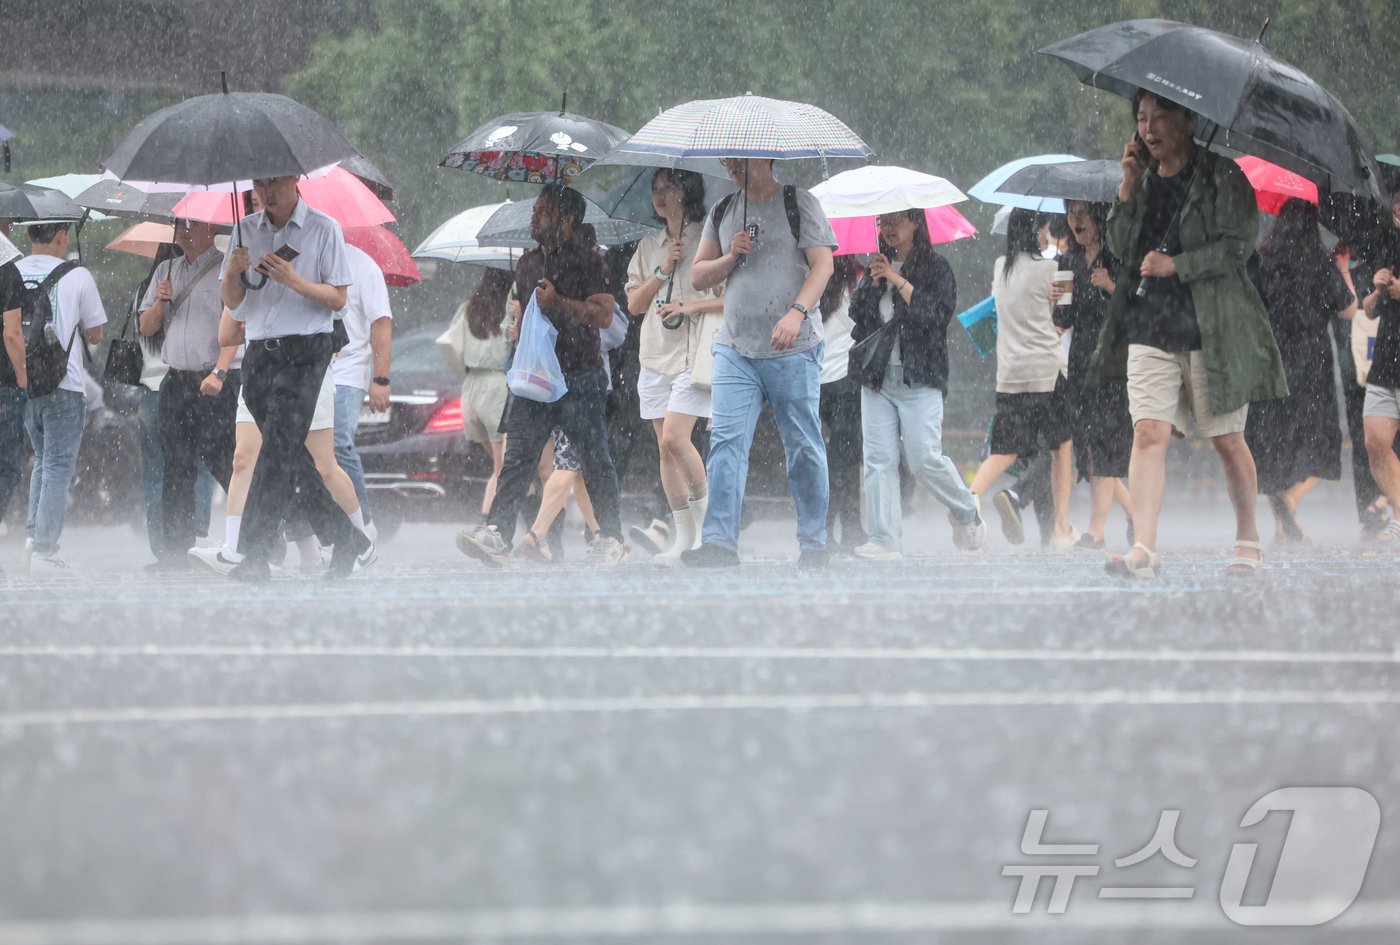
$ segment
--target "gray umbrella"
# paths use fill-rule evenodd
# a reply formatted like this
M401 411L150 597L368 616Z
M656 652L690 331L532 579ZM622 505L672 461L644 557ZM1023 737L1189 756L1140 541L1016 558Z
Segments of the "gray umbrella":
M1371 142L1342 104L1307 74L1267 52L1259 38L1252 42L1216 31L1167 20L1133 20L1106 25L1038 50L1067 64L1084 83L1130 99L1140 88L1183 106L1199 116L1196 133L1204 141L1268 160L1318 183L1323 189L1365 195L1383 203L1387 198Z
M225 92L195 97L158 111L141 121L102 164L120 180L165 181L204 185L268 177L298 175L359 155L337 128L313 110L285 96L267 93Z
M77 205L113 216L130 218L145 217L164 219L173 219L173 208L185 195L181 193L147 193L120 181L104 179L78 194L73 200Z
M612 218L652 225L656 224L651 198L651 179L656 170L663 166L692 171L705 175L706 205L711 205L719 198L738 191L717 158L675 159L664 164L653 156L615 150L582 172L568 185L582 192L586 198L600 207Z
M75 222L83 219L85 211L59 190L26 184L11 184L0 181L0 218L33 222Z
M1096 203L1113 203L1122 180L1122 169L1119 161L1105 160L1094 160L1030 165L1021 169L1005 180L998 189L1004 192L1043 198L1055 198Z
M477 238L482 245L505 247L532 248L538 245L530 233L530 222L534 202L520 201L505 204L491 216L478 233ZM640 239L659 227L655 224L648 225L634 221L612 219L596 205L589 203L584 221L595 226L598 242L605 245L620 245Z

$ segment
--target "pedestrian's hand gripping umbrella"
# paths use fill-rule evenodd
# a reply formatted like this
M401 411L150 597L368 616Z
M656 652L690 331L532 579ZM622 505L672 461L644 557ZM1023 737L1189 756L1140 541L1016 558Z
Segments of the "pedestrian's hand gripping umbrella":
M336 127L313 110L285 96L258 92L230 92L221 72L222 92L196 97L155 112L138 123L102 165L120 180L180 182L206 189L229 190L235 219L239 218L234 181L285 176L299 176L360 155ZM267 283L266 275L256 284L244 273L239 277L247 289L258 289ZM234 224L238 245L242 245L241 228Z
M745 180L748 159L794 160L799 159L821 159L824 166L829 158L872 158L874 151L840 120L814 105L755 96L751 93L726 99L691 101L664 111L617 148L608 158L615 161L626 155L659 166L689 158L745 159ZM743 221L747 226L747 188L744 192Z

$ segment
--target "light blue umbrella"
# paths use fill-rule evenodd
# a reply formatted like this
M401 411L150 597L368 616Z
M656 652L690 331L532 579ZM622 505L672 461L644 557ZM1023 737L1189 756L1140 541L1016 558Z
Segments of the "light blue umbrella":
M966 191L969 195L985 203L1049 213L1064 213L1066 209L1063 200L1058 198L1031 196L1000 190L1001 186L1017 172L1030 165L1063 163L1084 160L1077 156L1069 154L1049 154L1022 158L1003 165L987 175Z

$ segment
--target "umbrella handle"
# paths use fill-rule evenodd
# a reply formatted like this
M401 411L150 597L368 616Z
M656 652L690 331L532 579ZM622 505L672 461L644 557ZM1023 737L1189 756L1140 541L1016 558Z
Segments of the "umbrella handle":
M260 281L255 283L251 280L246 271L239 274L240 283L248 290L259 290L266 285L269 277L265 274L260 274ZM233 208L236 243L239 247L243 246L241 235L241 218L238 214L237 197L231 194L231 204Z
M268 280L268 276L264 274L259 274L260 281L255 283L249 278L247 272L240 273L240 281L247 289L254 290L258 290L264 287Z

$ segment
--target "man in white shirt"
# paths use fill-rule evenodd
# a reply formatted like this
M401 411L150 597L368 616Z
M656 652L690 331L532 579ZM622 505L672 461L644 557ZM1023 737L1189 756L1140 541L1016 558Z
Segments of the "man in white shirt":
M264 208L243 220L224 260L220 295L234 320L246 323L246 350L243 371L243 397L263 437L242 520L238 549L245 557L229 576L244 582L267 582L271 578L268 560L271 544L283 520L305 517L323 545L335 546L327 578L339 579L375 562L374 546L332 499L305 445L321 385L332 358L334 313L345 307L351 277L339 223L301 201L296 177L256 178L254 185Z
M68 568L57 555L71 480L74 474L85 421L84 378L85 344L99 344L107 318L92 273L79 266L62 275L49 294L55 337L69 350L67 370L56 391L27 400L25 424L35 455L29 494L26 550L30 572L51 572ZM70 240L68 223L31 225L29 232L33 253L16 263L25 284L37 286L66 260Z
M367 526L372 519L365 486L363 465L355 446L355 434L362 406L367 397L371 411L382 412L389 410L391 391L389 374L392 338L392 314L385 279L378 265L369 254L348 243L346 249L352 281L347 293L347 305L339 315L348 339L331 366L335 387L334 441L336 460L354 484L364 522Z

